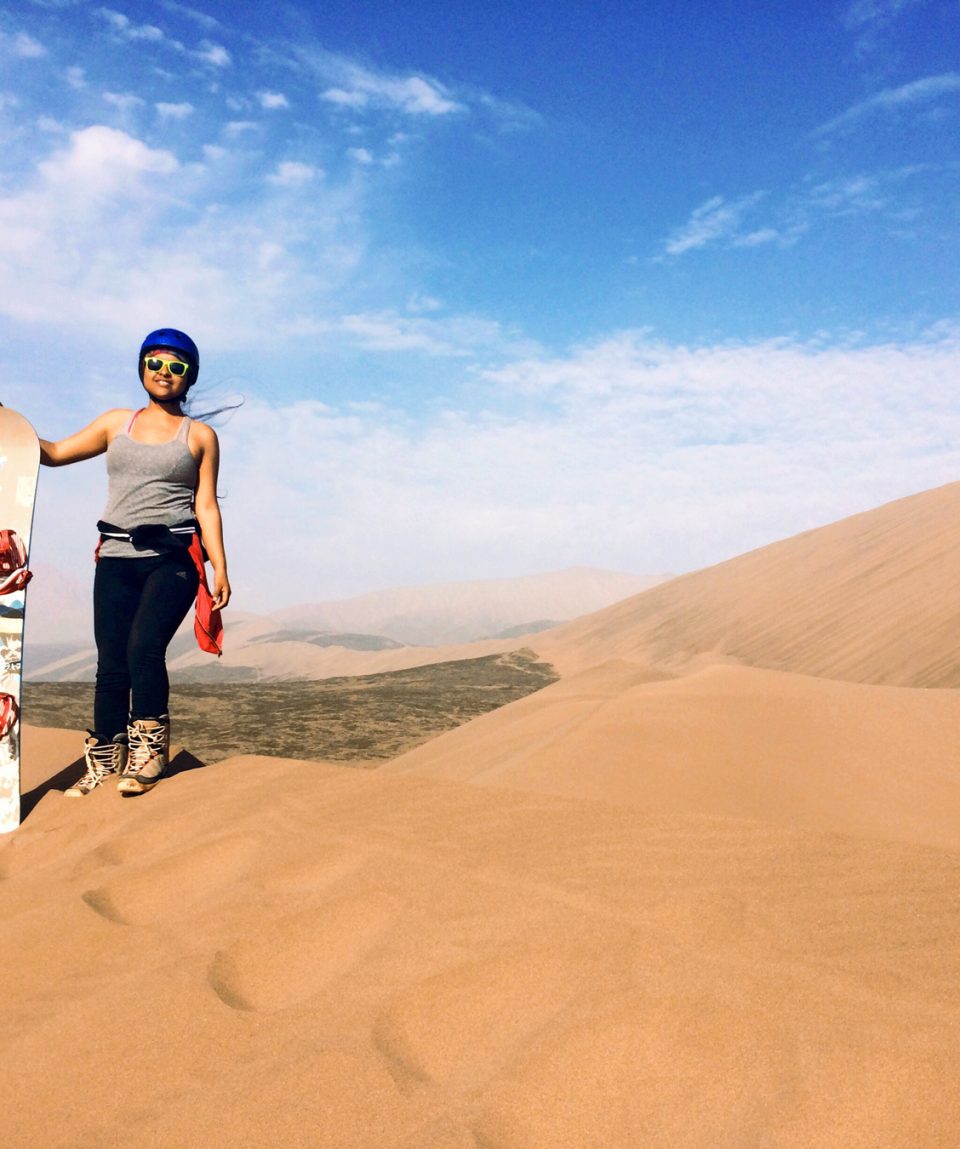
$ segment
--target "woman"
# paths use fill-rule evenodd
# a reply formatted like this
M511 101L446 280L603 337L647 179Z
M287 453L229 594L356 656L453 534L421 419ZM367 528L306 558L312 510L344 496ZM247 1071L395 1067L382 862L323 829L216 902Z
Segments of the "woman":
M183 404L199 372L199 352L191 337L174 328L150 332L140 348L139 374L148 402L141 410L117 409L106 412L81 431L59 442L41 441L41 463L59 467L105 453L109 480L94 586L94 622L98 654L93 727L83 747L87 773L66 793L73 798L87 795L112 775L119 775L118 788L125 795L144 793L157 783L167 768L169 753L167 647L197 596L203 562L196 537L198 529L213 569L212 607L215 612L227 605L230 595L217 494L219 446L214 429L184 413Z

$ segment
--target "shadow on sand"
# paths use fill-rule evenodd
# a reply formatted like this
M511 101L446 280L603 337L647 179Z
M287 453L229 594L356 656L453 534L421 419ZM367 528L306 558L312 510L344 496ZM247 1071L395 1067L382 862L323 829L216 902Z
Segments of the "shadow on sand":
M83 774L85 766L83 757L75 760L51 777L21 796L21 825L47 793L56 790L62 792L75 783ZM167 780L179 774L206 767L207 763L197 757L189 751L180 749L171 760L165 778Z

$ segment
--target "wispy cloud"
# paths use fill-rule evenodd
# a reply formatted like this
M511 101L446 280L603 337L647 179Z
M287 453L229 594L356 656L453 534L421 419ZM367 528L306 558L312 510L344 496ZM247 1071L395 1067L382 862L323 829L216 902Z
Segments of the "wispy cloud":
M469 84L445 82L422 71L410 72L384 67L378 68L339 53L314 45L309 47L299 46L294 53L299 66L316 78L320 99L333 107L368 115L377 113L407 117L410 122L470 115L489 125L494 123L501 132L528 131L543 124L543 119L537 112L523 103Z
M145 102L143 98L131 93L118 93L107 91L102 94L102 97L105 102L123 112L128 112L136 108L143 106Z
M219 44L207 42L201 45L196 53L197 57L215 68L226 68L232 64L232 57L228 49Z
M846 12L845 23L856 35L856 50L859 55L865 56L877 50L881 35L906 12L924 4L927 0L854 0Z
M897 87L883 90L854 105L814 130L813 137L823 137L855 128L858 124L875 116L929 104L937 100L960 92L960 72L951 72L925 77Z
M162 102L158 102L155 106L158 113L161 117L166 119L181 120L185 119L191 115L195 110L194 106L188 102L170 103Z
M675 257L723 239L728 239L737 234L744 218L764 197L764 192L756 192L731 201L726 200L720 196L714 196L695 209L687 222L667 239L663 248L667 255Z
M903 12L925 2L925 0L854 0L847 11L846 20L848 26L856 28L866 26L887 25Z
M479 92L475 98L476 105L489 113L502 131L508 132L526 132L543 127L544 119L539 112L522 103L501 98L486 92Z
M124 14L112 9L101 7L94 10L95 14L107 23L114 33L122 39L133 41L158 42L165 39L163 31L155 25L145 24L139 25L135 24Z
M292 188L298 188L322 176L323 172L312 165L295 161L284 161L279 164L274 172L267 177L269 182L279 187Z
M859 214L883 209L889 202L887 190L892 177L888 174L885 179L876 174L871 175L860 174L819 183L810 188L806 198L807 209L830 214Z
M387 107L412 116L442 116L465 111L465 106L451 97L447 89L440 82L420 75L396 76L375 72L357 65L343 63L343 79L339 85L328 87L321 95L330 103L353 108Z
M209 31L220 28L221 24L216 18L193 7L173 0L160 0L161 6L168 11L176 14L185 16L200 26Z
M762 246L768 244L784 244L794 242L799 238L799 233L795 230L789 234L770 226L763 226L751 231L733 236L731 240L732 246L749 248Z
M47 50L44 45L28 33L22 31L8 37L0 33L0 43L6 43L14 55L23 59L38 59L47 55Z
M289 102L287 98L284 94L278 92L267 90L257 92L257 97L261 107L267 110L276 110L289 108Z
M785 248L798 243L826 221L846 217L873 215L899 226L905 213L914 211L904 205L903 188L911 182L949 168L928 164L912 164L895 169L856 173L820 181L806 180L777 197L764 193L755 193L729 202L720 196L713 197L694 211L686 224L676 230L662 245L666 256L677 257L712 244L732 249L775 245ZM759 218L762 203L764 218Z

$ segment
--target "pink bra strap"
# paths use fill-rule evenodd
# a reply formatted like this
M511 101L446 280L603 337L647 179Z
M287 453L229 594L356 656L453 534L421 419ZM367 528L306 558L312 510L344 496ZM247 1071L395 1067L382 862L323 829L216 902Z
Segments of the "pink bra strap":
M129 435L137 418L141 414L143 409L134 411L125 429L125 434Z

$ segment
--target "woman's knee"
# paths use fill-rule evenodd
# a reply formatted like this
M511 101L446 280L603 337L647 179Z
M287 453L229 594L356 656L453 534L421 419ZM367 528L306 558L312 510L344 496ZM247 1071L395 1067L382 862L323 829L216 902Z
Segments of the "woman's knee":
M95 686L98 693L121 692L130 690L130 676L128 666L125 662L123 665L98 665L95 680Z
M165 670L166 652L166 646L155 641L130 641L127 650L127 665L131 677L135 677L139 674Z

